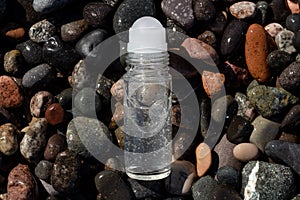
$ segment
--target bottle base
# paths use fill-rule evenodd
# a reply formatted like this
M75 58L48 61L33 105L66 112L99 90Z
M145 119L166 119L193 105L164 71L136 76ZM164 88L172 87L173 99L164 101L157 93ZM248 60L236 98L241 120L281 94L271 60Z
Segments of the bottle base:
M130 178L139 180L150 181L163 179L169 176L171 172L170 168L167 168L162 170L146 173L139 173L133 172L130 170L126 169L126 173Z

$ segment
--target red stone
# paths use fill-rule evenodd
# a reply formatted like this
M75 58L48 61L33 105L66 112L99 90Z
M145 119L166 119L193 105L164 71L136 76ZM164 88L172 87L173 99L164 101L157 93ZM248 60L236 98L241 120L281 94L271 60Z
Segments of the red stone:
M12 78L8 76L0 76L0 106L4 107L5 108L16 108L22 105L23 101L23 97L20 91L20 88Z
M50 105L49 105L45 113L45 117L46 119L50 125L56 125L64 121L64 110L60 104L58 103L54 103Z

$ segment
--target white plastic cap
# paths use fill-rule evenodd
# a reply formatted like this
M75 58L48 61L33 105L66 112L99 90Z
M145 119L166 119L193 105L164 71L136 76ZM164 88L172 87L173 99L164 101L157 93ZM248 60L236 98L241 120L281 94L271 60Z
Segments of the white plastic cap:
M166 31L165 29L158 20L152 17L146 16L147 17L142 17L135 21L131 28L129 30L129 42L127 46L127 51L133 53L150 53L163 52L167 51L166 35Z

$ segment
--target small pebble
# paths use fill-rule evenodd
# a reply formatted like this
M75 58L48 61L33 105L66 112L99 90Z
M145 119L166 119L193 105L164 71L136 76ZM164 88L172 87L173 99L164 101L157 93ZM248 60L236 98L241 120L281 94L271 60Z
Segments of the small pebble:
M231 107L236 103L231 95L227 95L219 98L213 102L211 112L211 118L217 122L222 122L226 117L227 119L227 115L230 110Z
M33 175L31 173L28 165L19 164L11 170L8 176L7 191L7 200L14 200L18 199L22 200L33 199L39 199L38 195L38 187L35 180Z
M51 184L56 191L63 193L70 193L75 192L73 191L77 189L79 179L80 161L79 156L75 153L71 151L66 150L58 154L54 163L50 179L51 180Z
M110 91L112 95L117 101L121 101L123 99L124 93L124 83L123 79L118 80L116 83L115 82L112 86L110 90Z
M240 177L239 172L234 168L229 166L225 166L218 169L218 170L215 178L218 183L223 185L230 186L236 189L238 189L240 185Z
M18 28L14 29L13 29L6 32L5 35L10 38L18 40L18 39L22 39L24 37L25 33L25 31L23 27Z
M295 104L286 115L282 121L281 124L281 128L288 133L293 133L299 135L300 121L300 106L299 104Z
M298 135L286 133L287 132L282 132L281 136L280 136L279 140L287 142L300 144L300 137Z
M46 14L52 12L57 11L61 9L71 2L71 0L62 0L58 1L54 0L46 0L48 1L42 0L33 0L32 6L35 11L42 14Z
M220 73L216 73L208 71L203 71L202 76L202 81L204 89L206 93L209 97L211 97L218 94L222 89L223 86L224 88L225 78L224 74Z
M83 17L86 22L90 25L96 27L102 24L105 19L112 13L113 9L112 7L105 3L99 2L93 2L86 4L83 10Z
M239 19L243 19L253 17L256 13L257 10L256 5L255 3L248 1L241 1L236 3L235 3L229 7L229 10L231 14L232 15L236 18Z
M30 103L30 112L33 117L37 117L38 118L43 117L45 116L45 112L48 106L53 103L54 99L53 95L49 92L47 91L39 91L31 98Z
M250 142L254 144L263 152L264 152L266 144L270 141L275 139L278 136L279 132L280 124L269 120L262 117L263 116L258 116L252 123L252 124L254 127L254 129L250 137Z
M118 123L118 122L123 121L124 115L124 107L122 103L118 102L115 104L115 111L113 115L113 120Z
M37 65L42 63L43 62L42 51L42 47L35 43L31 40L27 40L27 41L16 45L16 49L20 51L24 58L26 62L30 65Z
M68 23L61 26L61 37L63 41L67 42L71 42L76 40L88 29L88 25L86 21L82 19L83 20L79 20Z
M273 161L281 163L285 163L286 165L290 167L299 175L300 175L300 166L299 159L298 159L300 155L300 144L291 143L278 140L272 140L266 145L265 150L266 155L270 157Z
M60 93L57 95L56 94L56 99L57 99L59 104L65 109L70 109L72 105L72 98L73 88L68 88L66 89L65 89Z
M284 200L289 200L293 197L294 191L294 183L295 185L293 173L290 168L282 165L263 162L261 161L249 161L245 166L242 171L242 188L241 193L245 199L261 199Z
M288 53L284 51L280 50L275 50L268 54L267 59L267 63L270 68L280 72L284 69L293 61L293 57Z
M99 75L97 80L96 91L100 96L105 97L103 98L107 101L110 101L111 96L110 91L111 88L114 83L115 82L110 79L102 75Z
M56 125L62 123L64 121L65 113L64 109L62 107L59 103L54 103L48 106L46 111L45 112L45 117L49 124L52 125Z
M222 35L225 28L228 22L228 20L226 12L222 11L217 11L216 16L214 21L209 23L208 26L209 29L215 33L219 35Z
M210 199L211 195L211 193L216 186L217 188L217 183L212 177L207 175L207 176L202 177L193 184L192 189L193 199L196 200Z
M34 172L35 170L35 174L38 178L43 180L49 182L51 174L51 172L53 167L53 163L50 162L46 160L41 160L36 166Z
M28 34L31 40L34 42L40 43L41 42L45 42L53 36L56 32L56 27L50 22L46 19L39 22L38 22L32 26L31 27L29 30Z
M248 161L257 159L259 155L259 150L256 146L255 144L249 143L239 143L233 150L233 154L235 158L243 162L248 162Z
M240 116L234 116L232 119L230 124L227 130L227 138L231 143L238 144L245 142L249 142L249 139L251 134L253 130L253 126L252 126L250 121L247 120Z
M197 20L202 21L209 21L214 19L216 14L216 10L214 6L213 1L207 0L197 0L193 2L194 8L194 14Z
M217 185L212 191L211 198L213 200L215 199L220 200L228 200L226 199L235 200L242 200L242 199L237 191L230 187L221 185Z
M88 116L92 116L99 112L101 109L102 105L100 97L95 91L94 89L90 88L84 88L78 92L75 97L74 100L73 104L75 108L77 108L83 115Z
M297 32L300 28L300 14L289 14L291 15L287 16L285 24L286 24L287 29L293 32Z
M196 172L195 167L191 162L185 161L176 161L171 164L171 174L165 180L166 189L169 193L173 194L178 195L186 194L190 192L193 181L196 176Z
M291 31L287 30L283 30L277 34L275 38L275 41L277 46L279 50L281 50L285 51L290 54L297 52L297 51L293 45L293 38L295 34Z
M266 25L264 29L266 30L271 37L275 38L277 34L283 30L284 30L283 26L281 24L277 23L271 23L267 25Z
M237 115L240 116L249 121L252 122L256 116L256 112L255 108L251 103L245 94L238 92L235 95L235 100L238 104L238 110Z
M57 155L61 152L67 148L67 145L65 137L59 134L53 134L48 140L44 153L44 158L49 161L54 161Z
M128 178L127 180L129 183L131 187L133 192L135 195L136 199L147 199L147 197L149 198L153 197L151 198L158 198L162 196L155 191L151 190L151 188L148 188L143 185L136 180L134 179Z
M261 19L262 24L265 24L268 12L269 6L268 2L264 1L259 1L256 3L256 7L260 10L262 16L261 17L262 21Z
M21 92L21 90L17 84L11 77L7 76L3 75L5 76L0 76L0 106L2 106L4 108L15 108L20 107L23 103L23 96Z
M176 0L164 0L161 2L161 6L162 10L166 16L175 21L180 25L186 29L188 29L192 27L194 23L194 18L192 4L192 0L184 0L180 1Z
M10 123L7 123L0 126L0 151L5 155L9 156L15 153L18 149L18 140L17 140L20 133L16 126Z
M12 50L8 52L7 52L4 57L4 62L3 66L5 71L10 74L15 75L19 75L17 74L23 71L24 71L25 66L24 65L24 59L20 51L18 50Z
M291 64L283 70L279 77L279 82L281 87L288 91L297 96L300 96L300 62L298 61L296 61Z
M197 175L200 177L204 175L210 167L212 163L212 156L210 147L206 144L204 143L200 143L196 149L196 155L197 171Z
M217 38L213 32L208 30L205 31L198 36L197 39L200 39L198 40L202 41L207 44L213 47L216 47L217 43Z
M111 7L115 7L114 8L119 5L122 1L123 0L103 0L103 2L111 6Z
M273 13L273 21L278 23L285 22L287 16L291 13L289 9L288 9L285 1L283 0L272 0L272 1L269 5Z

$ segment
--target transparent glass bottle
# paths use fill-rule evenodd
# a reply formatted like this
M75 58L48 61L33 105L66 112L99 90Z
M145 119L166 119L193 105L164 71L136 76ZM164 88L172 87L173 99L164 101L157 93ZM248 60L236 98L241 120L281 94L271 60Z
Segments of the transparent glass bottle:
M125 169L129 177L142 180L155 180L167 177L170 173L170 166L172 158L172 149L171 140L172 134L171 113L172 109L171 105L172 79L169 70L169 56L166 48L156 50L155 46L145 46L143 50L129 51L126 60L128 66L127 73L123 76L124 82L124 128L125 136L124 141L125 155ZM160 24L156 19L147 17L147 20L156 20Z

